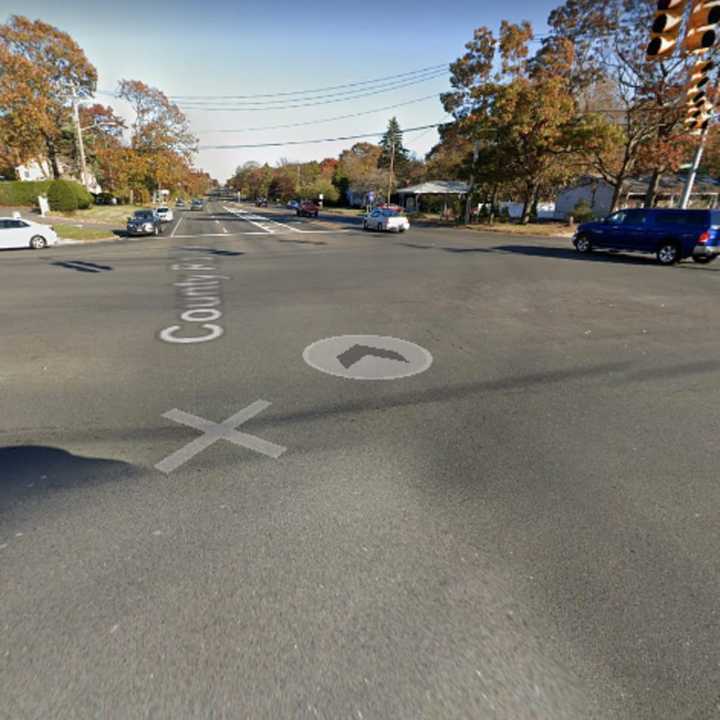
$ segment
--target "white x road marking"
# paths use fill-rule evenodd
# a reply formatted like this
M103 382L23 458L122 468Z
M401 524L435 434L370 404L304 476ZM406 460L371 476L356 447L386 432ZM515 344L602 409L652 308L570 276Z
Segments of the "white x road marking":
M250 405L231 416L223 422L216 423L178 409L173 409L163 414L163 417L194 428L202 432L202 435L155 465L156 469L168 474L217 441L223 439L276 459L285 452L287 448L246 433L237 431L236 428L269 407L272 403L262 400L258 400Z

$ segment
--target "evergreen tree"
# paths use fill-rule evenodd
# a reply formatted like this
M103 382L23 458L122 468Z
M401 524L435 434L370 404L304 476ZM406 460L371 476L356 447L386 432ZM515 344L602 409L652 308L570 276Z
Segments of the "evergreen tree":
M396 174L400 174L407 163L409 156L409 151L403 146L402 137L402 131L396 117L392 117L388 123L387 129L380 142L380 147L383 149L378 162L378 168L389 168L394 145L394 170Z

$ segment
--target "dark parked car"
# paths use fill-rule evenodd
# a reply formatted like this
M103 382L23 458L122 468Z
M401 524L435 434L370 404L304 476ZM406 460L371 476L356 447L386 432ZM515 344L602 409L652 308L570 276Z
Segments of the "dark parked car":
M132 217L128 218L127 227L127 232L129 236L148 235L160 235L162 231L161 219L155 211L151 209L136 210Z
M186 206L186 204L182 198L180 198L176 200L175 207L179 209L184 209Z
M295 213L299 216L313 217L317 218L319 213L319 206L313 202L309 201L305 201L300 204Z
M655 254L659 263L663 265L672 265L688 257L699 263L711 263L720 252L720 210L685 210L656 208L652 209L624 209L601 220L580 224L572 241L579 253L588 253L596 248L649 253Z
M103 193L94 194L94 200L96 205L118 205L118 199L110 193Z
M265 198L257 198L255 203L257 207L268 207L268 200Z

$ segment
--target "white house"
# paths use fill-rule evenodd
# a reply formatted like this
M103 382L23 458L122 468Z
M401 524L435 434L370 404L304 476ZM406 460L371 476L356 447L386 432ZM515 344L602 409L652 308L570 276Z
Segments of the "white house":
M52 179L52 171L49 162L45 159L37 159L28 162L15 168L19 180L24 181L38 181ZM86 187L92 193L101 193L102 189L93 173L87 170L86 177L87 182ZM72 175L68 170L67 166L59 159L58 164L62 176L80 182L79 178Z
M51 170L47 161L43 160L33 160L15 168L19 180L24 181L39 181L52 178Z
M610 214L614 188L600 177L586 176L579 179L574 185L566 187L559 192L556 199L556 216L563 219L573 215L578 204L582 202L588 204L597 218ZM708 177L703 177L696 180L689 204L699 207L716 207L720 193L720 182ZM642 207L649 184L649 176L628 178L623 185L620 195L618 207ZM682 195L685 179L683 175L668 174L663 176L658 189L657 206L676 207Z

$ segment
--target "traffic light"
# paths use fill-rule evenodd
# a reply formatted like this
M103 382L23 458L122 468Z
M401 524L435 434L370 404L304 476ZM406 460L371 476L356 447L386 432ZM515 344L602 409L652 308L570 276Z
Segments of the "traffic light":
M701 115L700 117L686 120L685 124L689 134L692 135L700 135L708 129L711 117L708 115Z
M718 38L717 26L720 21L720 0L695 0L690 14L684 45L684 49L687 53L696 54L702 54L708 51L715 45Z
M710 86L710 72L714 67L713 61L699 60L694 63L690 73L690 81L687 88L687 106L695 106L703 102L707 99Z
M657 8L651 30L651 40L647 48L646 55L648 60L661 60L671 56L676 48L686 6L688 0L658 0Z
M709 60L696 60L690 71L690 80L686 95L686 115L685 124L690 133L695 135L700 134L708 127L714 107L710 97L712 93L712 87L710 81L710 73L716 64Z

